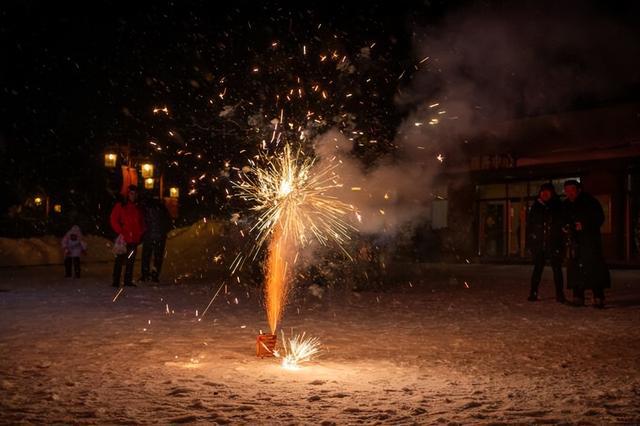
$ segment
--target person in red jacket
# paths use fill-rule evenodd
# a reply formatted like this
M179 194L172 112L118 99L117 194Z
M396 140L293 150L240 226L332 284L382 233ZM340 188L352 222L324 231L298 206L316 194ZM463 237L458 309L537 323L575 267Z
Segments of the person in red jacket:
M110 220L111 225L114 231L118 234L118 238L122 238L126 244L126 252L116 255L113 274L113 287L120 287L120 278L123 263L126 263L124 278L124 286L135 286L132 281L133 275L133 271L137 248L141 241L145 231L144 215L142 209L137 203L138 194L136 186L130 185L127 197L124 201L116 203L111 213Z

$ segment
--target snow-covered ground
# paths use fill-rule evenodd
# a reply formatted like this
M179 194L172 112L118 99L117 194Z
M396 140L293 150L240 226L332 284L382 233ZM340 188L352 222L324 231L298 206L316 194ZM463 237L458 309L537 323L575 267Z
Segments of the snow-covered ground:
M403 266L395 288L382 292L326 291L321 299L302 289L291 301L282 324L288 334L291 328L320 338L324 346L321 357L298 371L283 371L275 360L255 358L255 337L266 325L258 291L231 284L215 301L203 318L202 313L221 281L221 277L194 277L126 290L113 303L109 263L87 263L81 280L64 280L60 266L0 269L0 423L89 423L132 424L139 423L266 424L593 423L640 423L640 271L613 271L614 288L608 293L608 309L563 307L553 301L549 270L545 272L541 302L526 302L529 268L520 266Z

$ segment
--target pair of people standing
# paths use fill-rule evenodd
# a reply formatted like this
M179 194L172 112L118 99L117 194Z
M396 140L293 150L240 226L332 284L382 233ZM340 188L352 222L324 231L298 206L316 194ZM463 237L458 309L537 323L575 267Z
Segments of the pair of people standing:
M113 229L118 235L116 242L116 255L113 273L113 286L119 288L123 265L125 267L124 280L124 286L136 286L133 282L133 272L138 244L143 243L142 264L142 274L140 281L152 280L158 282L164 256L166 238L170 225L170 219L165 206L158 200L151 199L142 204L139 204L137 186L131 185L128 189L127 197L123 201L116 203L111 213L110 222ZM150 265L152 256L154 261L154 268L152 272Z
M582 191L582 184L575 180L567 180L564 185L566 198L563 203L558 199L552 184L542 184L538 197L530 209L527 226L527 245L533 256L534 269L532 273L529 301L538 301L538 290L544 265L548 260L552 267L557 301L565 304L563 285L562 261L566 254L567 264L567 287L573 291L572 306L584 306L585 290L590 289L593 293L595 307L604 308L604 288L610 287L609 271L603 258L600 228L604 222L604 213L600 204L593 196Z

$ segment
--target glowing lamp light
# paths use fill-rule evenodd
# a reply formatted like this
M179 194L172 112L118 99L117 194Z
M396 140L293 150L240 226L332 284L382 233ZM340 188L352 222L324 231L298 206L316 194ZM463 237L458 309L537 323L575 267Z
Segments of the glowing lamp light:
M145 189L153 189L154 187L154 179L150 177L144 180L144 185Z
M147 179L153 177L154 167L152 164L148 163L144 163L141 167L141 173L143 178ZM145 186L146 184L146 180L145 181Z
M169 190L169 194L170 198L179 198L179 188L175 187L170 187Z
M55 204L53 207L54 212L59 213L63 212L62 211L62 207L61 204Z
M34 204L37 206L41 206L43 202L42 198L40 197L35 197L34 200Z
M112 168L116 168L117 156L115 153L106 153L104 157L104 163L105 167Z

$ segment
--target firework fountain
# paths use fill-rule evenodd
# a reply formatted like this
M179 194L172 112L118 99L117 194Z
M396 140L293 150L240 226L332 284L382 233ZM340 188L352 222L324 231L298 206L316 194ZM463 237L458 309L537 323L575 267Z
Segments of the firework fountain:
M290 272L301 248L315 241L323 245L333 242L340 247L349 239L349 231L353 229L345 220L345 215L354 209L330 194L332 190L340 187L336 170L337 164L321 167L316 165L316 158L306 155L300 148L294 152L288 143L280 154L273 156L263 155L260 160L264 165L256 165L242 175L242 180L236 185L242 198L253 204L252 209L259 215L251 231L256 237L247 257L255 258L262 247L268 245L267 252L265 292L265 304L268 321L272 336L276 335L279 322L282 317L291 288ZM304 360L296 355L299 351L292 349L311 346L311 354L317 352L318 339L307 340L297 335L289 341L289 346L284 342L284 348L287 352L284 359L289 367ZM238 268L246 257L239 256L232 268ZM306 354L305 359L310 359L308 348ZM277 351L267 348L277 356Z

